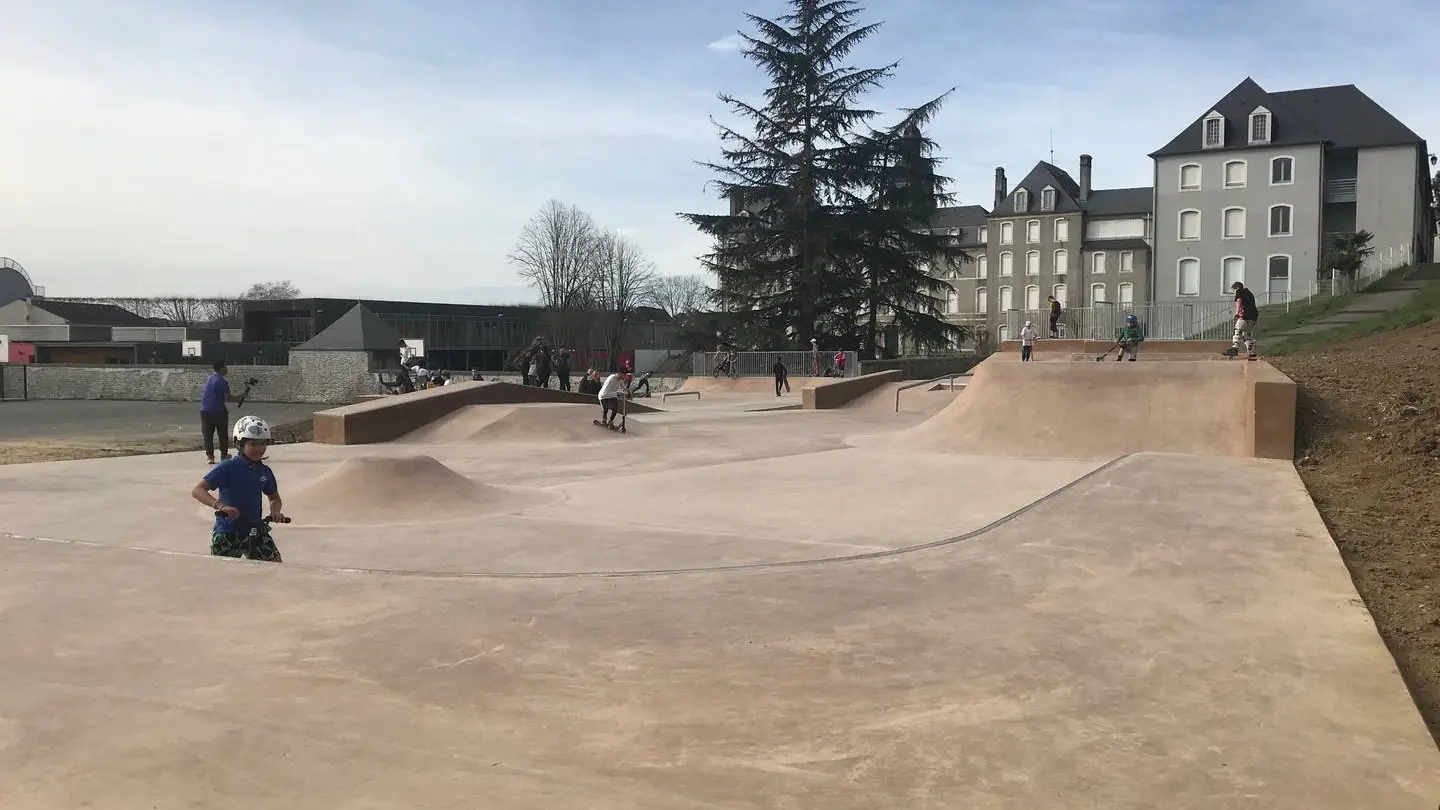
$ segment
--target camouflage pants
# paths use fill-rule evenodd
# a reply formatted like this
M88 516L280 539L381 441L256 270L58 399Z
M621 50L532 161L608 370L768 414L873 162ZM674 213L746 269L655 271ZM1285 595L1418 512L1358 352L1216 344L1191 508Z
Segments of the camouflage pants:
M247 534L216 531L212 532L211 547L211 555L235 558L247 557L252 560L271 562L283 562L281 554L267 528L262 525L253 539Z

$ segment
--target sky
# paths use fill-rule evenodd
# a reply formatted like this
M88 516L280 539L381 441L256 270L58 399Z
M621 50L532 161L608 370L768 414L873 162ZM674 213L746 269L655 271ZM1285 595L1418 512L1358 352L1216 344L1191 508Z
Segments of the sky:
M708 243L675 213L724 209L701 162L719 157L713 117L726 118L719 92L757 99L764 76L734 48L747 11L772 18L785 10L776 0L0 0L7 44L0 51L0 255L19 261L51 296L227 295L259 282L291 280L307 295L510 303L532 299L507 259L524 224L549 198L575 204L637 242L663 274L695 274ZM1163 145L1247 75L1270 91L1353 82L1431 143L1440 142L1432 54L1440 16L1435 0L1269 0L1031 0L1025 3L972 3L955 0L871 0L865 18L886 25L852 56L858 66L901 61L894 77L868 104L887 112L952 93L931 129L959 202L990 205L995 166L1004 166L1013 182L1049 155L1073 174L1081 152L1093 154L1095 187L1150 185L1149 153Z

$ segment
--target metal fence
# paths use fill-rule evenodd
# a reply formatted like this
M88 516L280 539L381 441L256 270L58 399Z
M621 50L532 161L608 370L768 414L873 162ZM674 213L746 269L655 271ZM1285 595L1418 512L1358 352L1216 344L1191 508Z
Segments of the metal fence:
M28 400L28 365L22 364L0 362L0 401L11 400Z
M815 374L816 355L807 351L782 351L778 352L737 352L735 370L720 372L722 362L725 356L723 352L693 353L691 359L691 376L719 376L725 374L738 377L773 377L773 366L777 360L783 362L790 377L822 376L833 367L833 352L819 352L818 359L820 375ZM860 374L858 352L845 352L846 364L844 376L856 376Z
M1148 340L1196 340L1229 339L1233 328L1235 305L1233 300L1222 299L1181 303L1175 302L1140 304L1100 304L1090 307L1064 310L1058 325L1060 338L1092 340L1112 340L1123 326L1127 314L1136 316ZM1011 310L1002 314L1003 339L1017 339L1025 321L1031 321L1042 336L1048 336L1048 310Z

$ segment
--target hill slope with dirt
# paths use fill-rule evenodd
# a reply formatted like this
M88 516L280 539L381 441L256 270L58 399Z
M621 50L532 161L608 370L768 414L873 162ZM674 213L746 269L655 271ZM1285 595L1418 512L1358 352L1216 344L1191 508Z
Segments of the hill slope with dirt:
M1358 588L1412 691L1432 733L1440 742L1440 323L1430 323L1270 360L1300 384L1297 467L1331 532Z

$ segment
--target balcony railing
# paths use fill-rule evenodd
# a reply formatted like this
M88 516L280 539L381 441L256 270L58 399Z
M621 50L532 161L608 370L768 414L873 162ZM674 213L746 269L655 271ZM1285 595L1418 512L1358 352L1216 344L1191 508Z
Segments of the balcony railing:
M1327 181L1325 185L1325 202L1332 203L1354 202L1357 198L1357 178L1340 178Z

